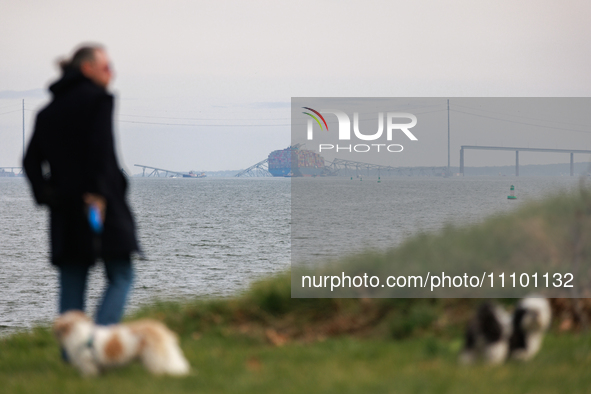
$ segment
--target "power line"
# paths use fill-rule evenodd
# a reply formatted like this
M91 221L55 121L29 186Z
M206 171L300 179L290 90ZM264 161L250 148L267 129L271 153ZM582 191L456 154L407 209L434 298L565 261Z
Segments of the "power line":
M415 113L421 115L426 114L439 112L446 111L446 108L444 108L440 109L431 111L423 112L417 112Z
M175 117L169 117L153 116L135 115L117 114L120 116L132 117L149 118L168 119L191 120L288 120L291 118L274 118L262 119L242 118L229 119L227 118L197 118Z
M9 112L0 113L0 115L2 115L16 112L20 112L23 110L19 109L18 110L8 111Z
M11 104L1 107L0 108L1 109L9 107L13 107L19 105L17 104Z
M236 124L199 124L177 123L163 123L151 122L133 121L119 120L119 122L124 123L147 124L156 125L179 126L207 127L261 127L284 126L291 126L291 124L252 124L248 125Z
M538 127L563 131L570 131L584 133L591 133L591 131L587 131L571 129L540 125L531 123L522 122L509 120L496 117L474 114L473 113L456 110L451 110L454 112L462 113L474 116L502 121L510 123L520 124Z
M155 125L178 126L208 127L284 127L291 126L291 123L287 124L222 124L205 124L183 123L173 123L151 122L136 121L122 120L118 121L122 123L145 124ZM440 109L438 110L430 111L419 113L420 115L425 114L444 111L444 109ZM362 119L359 121L368 121L374 119ZM303 124L305 123L292 123L295 124Z
M457 104L452 104L452 106L456 106L470 109L485 112L493 113L508 116L521 118L546 122L565 124L568 124L576 126L587 127L591 127L590 125L585 125L574 123L567 122L557 121L546 119L536 118L519 115L516 115L504 113L496 111L493 111L476 108Z
M197 127L284 127L291 126L291 123L283 124L206 124L184 123L145 122L141 121L119 120L122 123L142 124L172 126ZM523 122L495 117L477 114L472 113L455 109L451 109L451 111L461 113L478 117L496 120L510 123L528 125L543 128L584 133L591 133L591 131L578 130L558 127L547 126L531 123ZM218 118L186 118L164 117L160 117L144 116L147 118L180 119L209 120L218 120ZM413 111L418 115L423 115L431 113L441 112L446 110L446 108L436 110L421 112ZM9 112L0 113L2 115L11 113L20 112L20 110L7 111ZM267 120L280 120L287 119L289 118L273 118ZM369 119L360 119L361 122L374 120L373 118ZM34 110L25 109L25 111L34 112ZM254 120L264 121L268 119L256 119ZM235 119L238 120L251 120L249 119ZM219 118L219 120L229 120L227 119ZM463 106L462 107L474 109L474 108ZM122 115L125 116L134 116L132 115ZM293 124L302 124L298 122ZM136 117L143 117L139 115Z
M269 118L263 119L241 118L235 118L231 119L225 118L202 118L180 117L172 117L156 116L138 115L118 114L118 116L130 117L145 118L163 119L167 119L176 120L174 119L183 120L227 120L225 121L232 120L238 120L242 121L247 120L265 121L278 120L289 120L292 118ZM438 111L422 112L425 113L437 112ZM426 107L432 107L436 105L431 106L423 106ZM405 110L409 110L409 108L404 108ZM421 114L423 113L418 113Z

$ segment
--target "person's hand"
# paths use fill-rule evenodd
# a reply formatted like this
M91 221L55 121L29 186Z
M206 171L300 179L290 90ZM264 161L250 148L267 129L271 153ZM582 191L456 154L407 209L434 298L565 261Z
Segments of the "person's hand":
M100 213L101 220L103 223L105 218L106 204L106 199L102 196L92 193L87 193L83 195L83 199L86 205L87 209L91 206L96 206Z

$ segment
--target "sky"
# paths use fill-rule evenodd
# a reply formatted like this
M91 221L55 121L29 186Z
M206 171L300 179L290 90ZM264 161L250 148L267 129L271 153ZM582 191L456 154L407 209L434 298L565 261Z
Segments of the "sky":
M27 0L17 2L0 0L0 166L20 166L22 155L22 98L25 102L25 138L31 137L35 113L48 102L47 86L59 76L56 59L70 55L74 47L83 42L104 43L112 59L116 75L111 89L117 98L115 121L117 148L123 166L133 173L141 171L134 163L180 171L197 170L234 170L248 167L290 144L290 97L439 97L452 98L471 97L591 97L591 24L591 4L587 1L512 0L396 1L215 1L104 1L58 0L50 2ZM502 140L489 130L452 130L452 165L459 165L459 145L527 143L531 147L550 148L558 144L564 148L591 149L591 134L553 129L537 130L524 129ZM408 161L406 165L447 165L446 126L424 136L437 151L420 162ZM504 156L483 154L471 156L470 165L511 165ZM556 155L532 154L519 158L522 164L543 164L569 161Z

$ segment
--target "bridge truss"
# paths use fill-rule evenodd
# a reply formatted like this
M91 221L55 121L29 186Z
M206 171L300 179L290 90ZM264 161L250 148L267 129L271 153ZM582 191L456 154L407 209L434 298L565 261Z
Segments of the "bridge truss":
M360 162L340 159L334 159L331 163L327 165L325 175L334 176L448 176L447 167L400 167L386 166Z
M242 171L235 175L235 177L270 177L272 176L268 169L268 159L259 162Z
M326 164L325 169L321 176L410 176L447 176L447 167L398 167L386 166L340 159L334 159L333 161ZM268 170L268 159L259 162L235 175L237 177L267 177L272 176Z
M184 174L188 174L189 173L185 173L158 168L142 165L136 164L135 165L133 165L138 167L143 168L143 172L142 176L145 177L146 175L146 169L150 170L147 176L148 177L160 177L162 173L163 174L162 176L166 177L170 174L182 177Z

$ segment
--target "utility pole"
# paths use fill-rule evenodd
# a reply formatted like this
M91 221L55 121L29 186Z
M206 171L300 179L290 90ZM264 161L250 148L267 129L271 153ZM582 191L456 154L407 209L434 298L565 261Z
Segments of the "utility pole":
M24 103L24 99L22 99L22 125L23 143L23 159L24 161L25 153L25 114Z
M447 106L448 124L448 159L447 168L448 176L450 173L450 126L449 107L449 99L447 99Z

